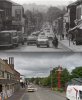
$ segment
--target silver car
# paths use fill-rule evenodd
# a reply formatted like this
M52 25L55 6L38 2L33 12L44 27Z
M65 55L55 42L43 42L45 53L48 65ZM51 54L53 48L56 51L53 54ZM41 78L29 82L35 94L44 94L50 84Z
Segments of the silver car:
M49 40L47 36L39 36L36 43L37 45L37 47L44 46L50 47L49 46Z

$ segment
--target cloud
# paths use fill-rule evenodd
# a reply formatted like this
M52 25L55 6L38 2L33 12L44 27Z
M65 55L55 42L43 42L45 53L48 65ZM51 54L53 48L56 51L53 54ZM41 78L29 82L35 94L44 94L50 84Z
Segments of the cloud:
M22 74L28 77L39 76L48 76L50 72L52 66L52 68L59 66L59 65L63 67L68 69L70 71L76 67L81 66L82 66L82 59L81 61L82 57L82 53L72 53L74 54L70 53L0 53L0 57L5 59L6 57L8 60L8 57L14 57L15 65L15 69L21 73Z
M25 4L33 3L40 4L44 5L42 4L47 5L49 6L50 5L56 5L54 6L61 5L65 5L69 3L71 1L77 1L75 0L11 0L18 3L22 4L26 3Z

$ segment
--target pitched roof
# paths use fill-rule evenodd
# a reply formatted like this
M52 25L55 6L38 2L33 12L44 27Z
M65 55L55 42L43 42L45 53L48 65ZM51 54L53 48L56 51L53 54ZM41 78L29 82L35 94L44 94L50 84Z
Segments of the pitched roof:
M10 64L7 64L3 59L2 62L3 62L5 67L5 71L10 73L13 74L14 74L13 69L12 71L11 66L8 65Z
M67 6L69 8L73 6L76 6L82 4L82 0L78 0L80 1L76 1L72 3Z

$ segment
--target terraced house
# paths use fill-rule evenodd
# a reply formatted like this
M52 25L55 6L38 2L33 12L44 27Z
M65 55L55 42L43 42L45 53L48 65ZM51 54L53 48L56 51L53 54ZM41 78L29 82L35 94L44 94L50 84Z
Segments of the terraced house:
M14 92L20 88L20 73L15 70L14 67L14 62L13 64L14 59L11 57L9 58L9 62L8 64L8 60L4 60L0 59L0 94L3 98L7 99L6 98L11 96Z

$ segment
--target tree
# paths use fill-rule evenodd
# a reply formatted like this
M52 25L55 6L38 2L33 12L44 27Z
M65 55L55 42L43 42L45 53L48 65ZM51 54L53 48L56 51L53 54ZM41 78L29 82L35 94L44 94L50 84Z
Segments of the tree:
M48 10L47 14L47 18L50 23L51 23L56 19L62 14L62 12L59 8L55 7L50 7Z
M66 83L70 80L70 74L66 68L64 68L61 75L61 83L62 87L65 87Z
M72 70L71 74L71 78L77 78L81 77L82 79L82 67L76 67L76 68Z

